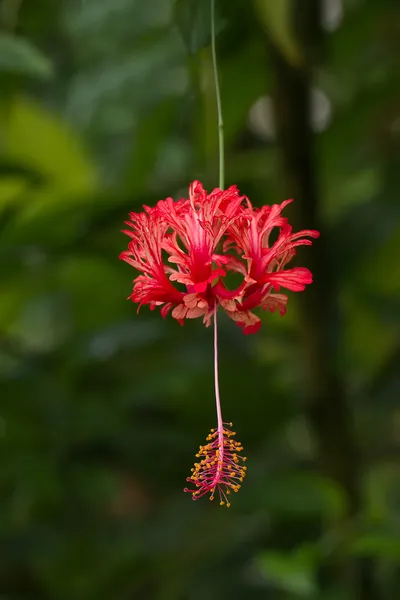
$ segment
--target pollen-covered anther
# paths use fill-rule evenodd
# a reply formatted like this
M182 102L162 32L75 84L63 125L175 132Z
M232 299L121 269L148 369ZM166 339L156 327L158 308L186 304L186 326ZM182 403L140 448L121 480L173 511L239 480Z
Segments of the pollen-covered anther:
M210 500L214 499L216 490L218 490L220 505L231 506L226 496L232 492L237 492L240 488L246 473L246 467L242 464L247 458L237 454L243 450L242 444L231 438L236 434L230 428L233 423L223 423L220 429L212 429L207 438L208 443L200 447L196 457L201 457L201 461L195 464L191 471L192 475L186 479L197 487L194 489L184 488L191 493L194 501L210 492Z

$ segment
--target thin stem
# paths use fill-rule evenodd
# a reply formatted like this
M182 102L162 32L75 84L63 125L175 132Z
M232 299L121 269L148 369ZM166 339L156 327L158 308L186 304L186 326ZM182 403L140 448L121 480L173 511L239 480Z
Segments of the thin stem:
M221 407L219 387L218 362L218 344L217 321L217 304L215 304L214 311L214 368L215 390L216 407L217 417L217 421L218 431L222 433L223 427L222 414Z
M211 0L211 35L212 57L213 69L217 107L218 121L218 135L219 157L219 189L224 190L224 130L221 101L216 51L215 14L215 0ZM217 472L217 477L221 477L224 457L224 426L222 416L219 387L218 360L218 343L217 312L218 306L215 302L214 311L214 368L215 394L217 418L219 458Z
M217 63L216 48L215 17L215 0L211 0L211 36L212 58L214 78L216 98L217 103L218 125L219 158L219 188L224 190L224 173L225 169L224 160L224 128L222 112L221 99L219 80Z

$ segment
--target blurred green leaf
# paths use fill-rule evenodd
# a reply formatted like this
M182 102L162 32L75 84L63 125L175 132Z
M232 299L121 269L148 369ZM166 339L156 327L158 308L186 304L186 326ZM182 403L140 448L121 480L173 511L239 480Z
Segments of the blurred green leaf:
M175 0L174 9L175 22L190 53L194 54L199 50L209 44L211 39L211 2L208 0ZM216 35L221 29L222 23L218 16L218 7L216 7Z
M292 24L293 14L293 0L281 0L273 2L269 0L254 0L255 8L261 22L277 46L290 62L297 64L302 61L302 52L296 40Z
M35 47L30 41L4 32L0 32L0 72L7 72L48 79L53 75L53 69L50 60Z
M0 179L0 211L15 200L21 197L21 195L27 187L27 183L24 179L16 177L4 177Z
M400 531L387 532L387 535L371 534L366 534L358 536L350 545L350 552L355 555L360 556L369 556L382 559L387 559L399 561L400 559Z
M386 463L382 463L370 468L366 474L364 483L365 487L365 511L372 521L389 522L396 519L396 514L400 497L400 468L398 464Z
M303 547L291 553L267 552L263 553L257 562L259 568L268 583L283 591L307 598L316 593L317 589L315 576L316 566L315 553L313 549L309 547Z
M8 331L18 316L21 309L25 302L26 285L22 285L18 282L12 285L8 280L7 285L3 284L0 289L0 327L3 333Z
M46 110L38 103L30 99L22 97L15 97L12 102L5 132L4 154L8 159L16 161L22 166L36 170L46 178L47 185L53 190L57 189L67 193L83 193L93 191L96 185L96 176L94 167L88 158L80 142L74 133L60 118Z

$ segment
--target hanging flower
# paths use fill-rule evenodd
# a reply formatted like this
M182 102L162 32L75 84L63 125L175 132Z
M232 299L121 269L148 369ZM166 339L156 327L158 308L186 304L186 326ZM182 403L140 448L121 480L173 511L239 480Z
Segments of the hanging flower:
M189 188L189 198L174 202L171 198L159 201L154 208L146 207L142 213L130 213L130 220L126 222L129 228L124 231L131 239L126 250L119 257L142 273L135 279L131 299L140 306L147 303L152 310L159 305L164 318L172 309L172 316L182 324L185 318L201 317L208 327L215 304L221 307L247 333L258 331L262 321L251 311L258 307L283 314L286 310L287 296L279 293L281 288L297 292L313 281L311 272L304 267L284 268L295 254L297 246L312 244L308 237L318 237L319 232L306 230L293 234L291 227L281 213L290 200L277 205L253 208L249 200L239 194L235 185L225 190L216 189L208 195L200 182L194 181ZM243 276L243 282L233 291L226 288L225 279L229 272L237 272ZM270 233L275 228L279 229L278 239L270 245Z
M194 488L185 488L195 500L209 493L212 501L217 493L221 503L230 506L228 494L238 491L246 473L241 444L233 439L232 424L223 421L219 394L217 338L217 312L219 307L248 334L256 332L261 327L261 319L252 311L257 308L285 313L288 297L281 292L281 288L296 292L303 291L312 280L312 273L305 267L285 268L295 255L297 246L312 244L311 238L319 237L319 232L312 230L305 230L295 233L285 217L281 213L291 200L275 205L256 208L232 186L226 190L215 189L208 195L200 182L194 181L189 188L189 198L175 201L170 198L159 201L155 207L145 207L143 212L130 214L126 234L131 238L127 249L119 256L138 271L130 298L140 307L147 303L151 310L160 307L163 318L169 313L182 324L186 318L202 317L206 327L214 320L214 357L217 427L208 435L206 445L201 446L196 456L200 459L193 467L191 476L187 480ZM239 285L231 291L227 285L228 273L238 273L241 278ZM271 241L272 230L278 230L277 240Z

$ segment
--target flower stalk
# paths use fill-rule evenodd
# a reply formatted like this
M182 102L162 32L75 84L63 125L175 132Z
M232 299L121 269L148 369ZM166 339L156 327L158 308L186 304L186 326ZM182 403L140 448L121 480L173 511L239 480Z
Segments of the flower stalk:
M238 491L245 476L247 468L243 464L247 458L238 454L243 450L241 443L233 439L237 432L231 431L232 423L223 422L219 389L218 355L217 303L214 309L214 369L215 395L217 418L217 429L212 429L207 438L207 444L200 447L196 457L202 459L191 469L192 475L186 480L195 485L196 489L185 488L184 491L191 493L194 501L210 492L209 500L214 500L217 491L219 496L220 504L230 507L228 496L232 492Z

